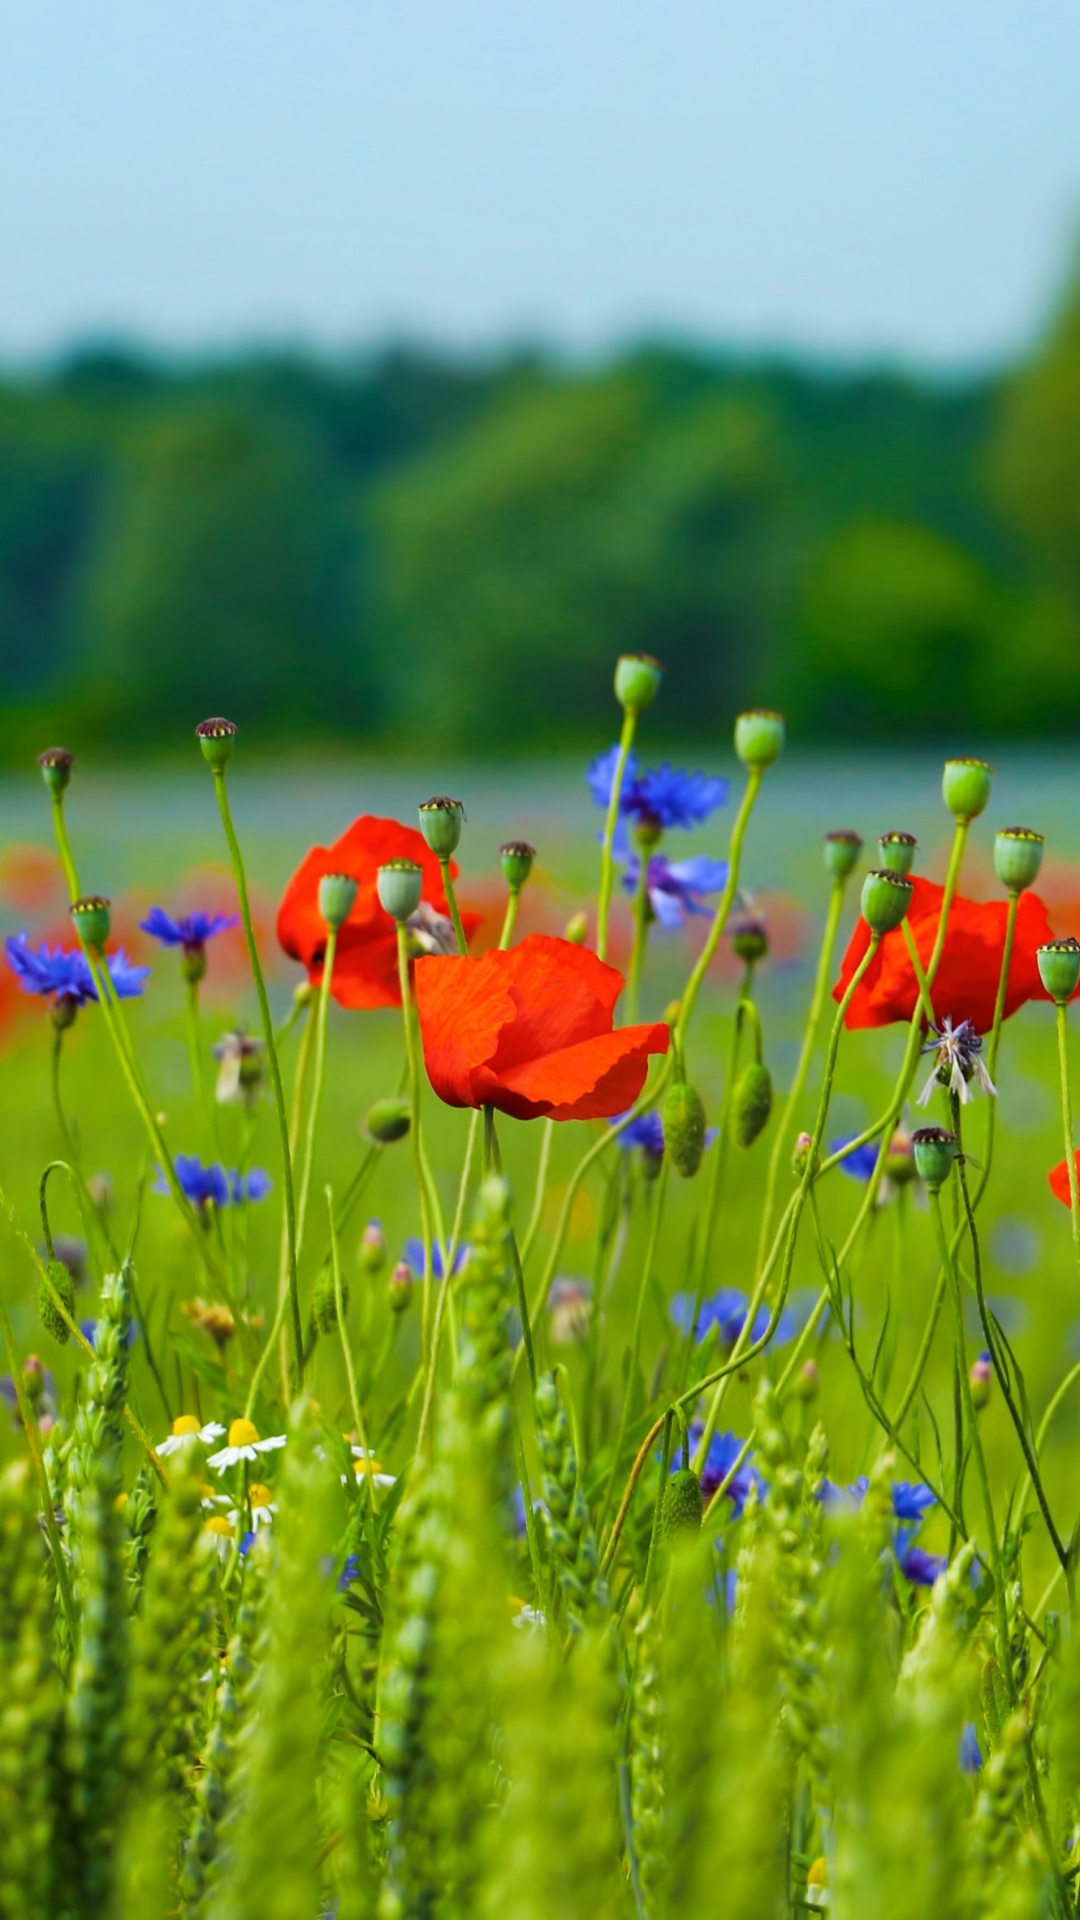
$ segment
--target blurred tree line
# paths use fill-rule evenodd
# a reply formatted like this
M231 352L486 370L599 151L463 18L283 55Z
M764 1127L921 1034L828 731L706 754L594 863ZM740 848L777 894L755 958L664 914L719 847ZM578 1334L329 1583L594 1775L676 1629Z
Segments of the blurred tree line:
M83 351L41 378L0 383L0 755L25 757L27 733L151 749L184 738L196 717L223 710L274 741L318 736L501 751L565 741L610 720L610 665L618 650L648 650L670 667L661 721L676 736L708 735L739 703L783 703L802 738L955 730L958 713L973 735L1075 731L1080 725L1080 279L1034 358L1010 376L954 383L747 361L674 346L646 347L584 373L531 355L476 366L399 350L351 367L280 355L181 368L118 350Z

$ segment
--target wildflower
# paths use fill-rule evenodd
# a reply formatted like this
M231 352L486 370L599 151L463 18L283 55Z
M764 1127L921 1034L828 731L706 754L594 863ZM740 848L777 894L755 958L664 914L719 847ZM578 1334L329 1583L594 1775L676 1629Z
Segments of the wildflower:
M631 752L627 757L619 799L620 824L614 845L615 856L624 858L628 850L623 822L632 821L659 839L660 833L674 829L690 829L703 822L728 799L729 782L724 778L675 770L667 762L660 768L639 772L636 756ZM618 745L594 759L585 776L595 804L606 811L610 803L612 786L619 754Z
M587 1281L566 1277L557 1277L552 1281L547 1298L547 1306L550 1316L551 1339L557 1345L571 1345L581 1341L587 1332L592 1304L592 1287Z
M361 1235L358 1252L358 1264L363 1272L374 1275L380 1271L385 1263L387 1247L385 1235L378 1219L372 1218L366 1224Z
M26 932L7 937L5 948L8 964L24 992L53 1000L54 1005L73 1014L79 1008L97 1000L97 991L87 958L81 949L50 948L44 940L35 950ZM121 948L104 961L111 983L119 999L141 996L143 981L149 976L150 968L133 966Z
M236 1205L258 1202L267 1197L272 1188L272 1181L265 1169L253 1168L245 1174L232 1169L228 1174L229 1194L231 1204Z
M747 1319L749 1303L746 1294L736 1288L721 1288L712 1296L700 1302L694 1330L695 1340L700 1343L713 1327L717 1327L721 1348L731 1348L743 1332ZM670 1308L672 1318L681 1332L689 1334L693 1300L689 1294L679 1293L672 1297ZM783 1308L773 1338L775 1344L784 1345L794 1337L796 1330L795 1316L791 1309ZM756 1313L751 1332L751 1339L756 1342L764 1337L771 1320L771 1309L763 1304Z
M974 1775L980 1771L983 1765L983 1758L974 1722L968 1720L963 1727L959 1747L959 1765L962 1772L969 1775Z
M227 1172L217 1163L204 1167L198 1157L176 1154L174 1164L177 1179L186 1197L205 1219L211 1206L219 1209L265 1198L271 1189L271 1179L263 1169L254 1169L245 1174L234 1169ZM158 1168L152 1191L168 1195L170 1189L163 1171Z
M392 1313L398 1314L406 1311L411 1301L414 1281L412 1270L406 1260L400 1260L395 1264L387 1284L387 1301Z
M1071 1204L1067 1161L1064 1159L1048 1173L1048 1182L1053 1195L1068 1208ZM1074 1151L1074 1163L1080 1175L1080 1149Z
M921 1049L923 1053L934 1053L937 1057L935 1067L917 1103L920 1107L927 1105L936 1087L944 1086L964 1104L973 1098L972 1086L988 1095L995 1095L996 1091L981 1056L982 1039L967 1019L954 1026L952 1020L946 1015L940 1028L931 1028L934 1038Z
M914 1585L932 1587L940 1575L948 1568L948 1558L944 1555L935 1555L916 1545L908 1547L898 1555L900 1569L906 1579Z
M404 1243L403 1258L411 1274L418 1278L422 1277L424 1270L424 1243L419 1237L409 1236ZM433 1241L431 1248L431 1267L433 1280L440 1281L444 1278L444 1265L442 1251L437 1241ZM455 1277L467 1262L470 1252L469 1246L462 1246L457 1249L452 1265L452 1273Z
M209 1445L225 1433L225 1428L218 1422L201 1423L197 1416L183 1413L173 1421L169 1435L154 1447L160 1457L168 1457L172 1454L195 1444Z
M47 1432L56 1422L55 1383L52 1374L35 1353L27 1354L21 1370L23 1391L41 1432ZM14 1414L16 1427L20 1424L17 1386L11 1374L4 1374L0 1379L0 1399Z
M806 1897L806 1907L816 1909L827 1909L829 1905L829 1895L827 1883L827 1865L824 1857L820 1856L812 1862L807 1874Z
M765 1483L749 1454L732 1475L732 1469L746 1443L730 1432L712 1436L700 1476L702 1492L707 1502L731 1473L726 1495L732 1505L734 1519L740 1518L752 1487L756 1486L760 1495L765 1492ZM704 1423L699 1420L691 1423L689 1434L690 1451L694 1453L704 1434ZM679 1463L677 1459L672 1462L672 1473L678 1469Z
M358 882L356 901L339 931L332 984L333 997L344 1007L363 1009L401 1005L395 927L378 900L377 869L397 859L409 859L422 871L422 902L442 918L450 915L438 860L417 829L372 816L362 816L330 847L313 847L289 882L277 918L278 939L285 952L305 965L312 985L320 984L327 931L318 903L319 882L326 873L347 872ZM421 945L434 934L431 923L419 918L414 932ZM478 915L462 912L462 921L467 937L479 923ZM450 864L451 879L457 878L457 866Z
M892 1135L884 1162L875 1202L878 1207L885 1205L917 1177L911 1132L901 1127ZM840 1170L850 1177L865 1182L872 1178L878 1160L879 1142L873 1141L863 1144L844 1154L839 1163ZM829 1143L830 1154L840 1153L858 1135L841 1136Z
M424 955L449 955L458 952L456 934L452 920L422 899L419 905L407 918L405 924L409 940L410 955L415 959Z
M669 930L677 929L684 924L687 915L709 916L712 910L705 902L705 896L721 891L728 878L728 862L697 856L671 863L663 855L655 854L649 858L646 888L648 904L653 919ZM640 857L634 854L629 860L622 882L625 891L632 895L636 892L640 873Z
M195 985L206 973L206 942L218 934L238 924L239 916L219 914L212 915L197 911L174 919L163 908L154 906L140 925L143 931L166 946L179 946L182 950L182 976L188 982Z
M253 1530L257 1531L260 1526L269 1526L278 1510L277 1505L273 1503L270 1489L263 1483L252 1481L247 1489ZM246 1516L246 1509L242 1510L234 1507L227 1515L228 1520L234 1525ZM241 1542L241 1553L245 1550Z
M260 1439L257 1429L249 1419L242 1417L232 1421L228 1430L227 1445L209 1457L208 1465L220 1474L243 1460L255 1461L259 1454L282 1448L286 1443L286 1435L281 1435Z
M982 1411L989 1402L993 1373L993 1368L990 1352L983 1350L969 1368L969 1386L973 1408L977 1412Z
M215 1537L219 1558L224 1561L228 1558L233 1542L234 1530L232 1521L221 1514L213 1514L205 1523L205 1530Z
M215 1089L215 1099L220 1105L242 1101L250 1108L254 1106L262 1086L265 1041L236 1030L225 1035L212 1048L213 1055L220 1064Z
M656 1109L649 1109L628 1122L617 1136L618 1146L627 1153L640 1146L646 1159L658 1161L662 1158L665 1148L665 1138L662 1117ZM627 1117L623 1114L614 1117L613 1124L618 1124Z
M233 1313L227 1305L207 1302L200 1297L181 1302L181 1312L214 1342L219 1352L223 1352L235 1333L235 1321ZM224 1433L224 1428L218 1426L216 1433Z
M1002 961L1008 905L1005 901L978 903L957 895L952 902L943 952L932 990L935 1007L948 1014L955 1024L967 1020L976 1033L987 1033L992 1027ZM911 1019L919 1002L919 989L902 931L886 932L850 1003L844 1022L849 1029L875 1027ZM1003 1014L1006 1019L1028 1000L1049 998L1039 976L1036 948L1053 940L1044 905L1038 896L1027 891L1020 897ZM944 888L915 876L907 921L924 970L929 963L936 936ZM858 922L848 946L832 997L839 1002L867 948L870 934L864 921Z
M373 1452L353 1443L350 1448L354 1459L354 1473L358 1481L369 1476L376 1487L389 1487L395 1484L396 1476L386 1473Z
M546 1624L546 1615L542 1610L532 1607L512 1594L508 1599L512 1617L512 1624L518 1629L543 1628Z
M95 1318L86 1318L79 1321L79 1328L84 1338L92 1348L96 1348L97 1335L100 1322ZM138 1336L138 1324L133 1318L128 1324L125 1336L125 1344L129 1347L133 1346Z
M644 1085L650 1054L667 1052L670 1032L663 1022L613 1029L614 1008L625 984L620 974L588 951L551 936L533 934L508 951L492 950L479 959L464 957L422 960L416 964L416 995L426 1067L435 1092L450 1106L475 1107L489 1104L515 1118L605 1119L635 1103Z
M337 1591L345 1593L360 1576L360 1564L358 1554L352 1552L347 1556L337 1580Z

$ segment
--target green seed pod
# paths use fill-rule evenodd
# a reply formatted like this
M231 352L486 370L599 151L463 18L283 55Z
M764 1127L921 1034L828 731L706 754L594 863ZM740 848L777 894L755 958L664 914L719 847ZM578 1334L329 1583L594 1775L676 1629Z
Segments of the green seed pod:
M662 1115L666 1148L675 1169L683 1178L693 1177L699 1169L704 1149L705 1111L700 1097L695 1088L685 1082L677 1082L669 1090L665 1098Z
M378 897L383 908L396 922L406 922L420 905L423 882L422 869L416 862L401 858L378 868L377 877Z
M937 1125L915 1130L912 1136L912 1142L917 1172L929 1188L938 1189L949 1176L956 1154L958 1137L952 1132Z
M1080 981L1080 943L1072 936L1045 944L1037 949L1036 958L1043 986L1054 1000L1062 1003L1070 999Z
M664 1493L661 1507L660 1524L662 1535L669 1542L678 1537L700 1532L704 1509L704 1501L700 1478L691 1468L685 1467L677 1470L672 1476Z
M411 1112L408 1102L395 1098L388 1098L375 1102L367 1113L364 1124L367 1134L373 1139L384 1145L399 1141L408 1134L411 1124Z
M751 710L738 716L735 726L734 743L737 756L752 770L761 770L773 764L779 757L785 743L785 723L781 714L767 710Z
M880 868L904 876L910 873L917 847L917 841L915 836L903 831L893 831L879 837Z
M328 927L336 929L341 927L348 917L355 902L358 890L358 882L351 876L336 873L324 874L320 880L318 894L319 910Z
M997 877L1009 891L1019 893L1033 886L1040 870L1045 846L1044 836L1026 828L1012 827L998 832L995 839L994 860Z
M864 879L861 898L861 913L872 933L882 935L898 927L906 916L914 894L914 884L907 876L888 870L872 871Z
M983 812L990 798L994 768L984 761L976 758L963 758L946 761L943 772L942 791L945 804L958 822L966 824Z
M749 1148L758 1137L768 1122L772 1105L772 1084L769 1070L761 1062L751 1062L743 1071L735 1086L732 1105L732 1117L734 1136L739 1146Z
M758 962L768 955L769 943L767 931L763 923L757 920L747 920L733 928L732 939L732 950L746 964Z
M841 881L849 877L854 868L863 845L862 837L851 830L839 830L826 834L823 847L825 869L829 877L835 881Z
M100 896L86 896L72 903L70 909L71 917L81 943L98 953L103 949L109 936L111 925L110 901Z
M222 717L214 717L199 723L195 730L204 758L214 772L223 770L231 756L238 729L235 723Z
M338 1324L337 1305L333 1274L330 1269L323 1269L316 1280L312 1297L312 1319L319 1333L325 1337L336 1331ZM348 1311L349 1295L347 1285L343 1284L342 1301L344 1312Z
M65 748L56 747L47 749L38 756L38 764L47 787L54 796L62 794L68 786L75 761L75 756Z
M499 850L502 871L508 886L512 892L518 892L529 877L536 855L536 850L525 840L515 840L503 844Z
M76 1299L75 1285L69 1269L58 1258L46 1261L47 1280L43 1277L39 1283L37 1300L39 1317L44 1328L61 1345L66 1344L70 1337L69 1328L58 1309L54 1296L58 1296L67 1312L74 1318Z
M462 803L447 796L436 796L418 806L420 830L429 848L439 859L448 859L459 845L465 815Z
M626 712L638 715L651 705L660 687L663 670L661 664L653 657L643 654L621 655L616 666L614 682L616 697Z

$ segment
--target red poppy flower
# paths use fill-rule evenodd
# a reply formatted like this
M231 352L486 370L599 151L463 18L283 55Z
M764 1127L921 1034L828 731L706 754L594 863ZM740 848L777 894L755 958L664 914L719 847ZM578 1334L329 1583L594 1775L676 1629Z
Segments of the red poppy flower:
M377 870L382 865L399 858L413 860L423 868L423 901L445 917L449 915L439 864L418 830L375 816L361 816L332 846L312 848L287 886L277 917L278 940L287 954L305 964L312 984L321 982L327 930L318 907L319 882L326 873L344 872L359 882L354 907L339 932L332 985L332 997L347 1008L364 1009L400 1005L395 924L377 899ZM478 923L479 916L463 912L462 921L467 939ZM451 863L451 876L456 878L457 866Z
M952 902L945 945L931 995L939 1021L947 1015L956 1023L966 1018L980 1035L991 1030L1000 974L1008 909L1005 900L978 903L957 895ZM918 988L901 926L884 936L850 1003L844 1022L849 1029L875 1027L911 1019L918 1002ZM1035 950L1054 937L1041 899L1025 891L1019 903L1004 1009L1006 1019L1029 999L1048 999L1039 976ZM914 894L907 918L923 968L928 965L936 937L943 887L913 876ZM861 917L849 943L832 997L839 1002L869 944L869 928Z
M1071 1201L1067 1160L1064 1159L1048 1173L1048 1181L1053 1195L1066 1206L1071 1207ZM1078 1172L1080 1172L1080 1148L1074 1151L1074 1159Z
M534 934L508 951L491 950L481 957L435 957L419 960L415 972L417 1003L427 1071L435 1092L448 1105L473 1108L488 1104L520 1120L548 1116L558 1120L610 1118L633 1104L644 1087L650 1054L667 1052L670 1031L662 1022L613 1030L613 1013L624 983L618 971L584 948L553 936Z

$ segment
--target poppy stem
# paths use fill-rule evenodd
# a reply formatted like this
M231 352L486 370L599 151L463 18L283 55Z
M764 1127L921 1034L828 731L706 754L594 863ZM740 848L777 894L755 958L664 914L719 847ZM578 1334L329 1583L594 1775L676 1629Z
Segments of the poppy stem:
M324 1189L327 1205L337 1327L344 1359L351 1405L359 1443L362 1449L371 1505L374 1513L377 1505L373 1455L368 1445L346 1322L345 1300L335 1219L333 1190L329 1185Z
M69 893L70 903L80 898L81 892L77 871L69 839L64 808L64 794L62 790L52 792L52 814L55 838Z
M499 951L508 950L512 941L517 919L521 891L521 887L511 887L509 891L502 929L499 942Z
M297 1201L296 1226L296 1255L298 1260L303 1244L307 1209L312 1175L318 1120L325 1080L325 1068L329 1010L338 935L337 925L328 924L322 976L315 1016L314 1076L308 1113L304 1151Z
M1068 1177L1073 1244L1078 1260L1080 1260L1080 1182L1078 1178L1074 1141L1068 1056L1068 1002L1059 1000L1055 1004L1055 1016L1066 1165Z
M743 1027L743 1006L752 991L753 962L747 962L734 1017L725 1078L723 1100L719 1118L716 1151L711 1168L703 1229L696 1266L693 1308L678 1377L683 1382L689 1369L695 1338L697 1322L704 1294L721 1195L729 1157L731 1112Z
M204 1069L200 1022L199 982L190 980L185 983L186 1029L193 1089L198 1100L203 1109L215 1153L220 1160L222 1154L218 1109L216 1101L209 1096Z
M287 1406L290 1398L287 1338L284 1329L286 1304L289 1300L289 1244L287 1215L283 1209L280 1236L277 1299L274 1323L268 1347L276 1343L278 1348L283 1402ZM290 1157L294 1160L299 1150L304 1101L314 1033L314 1020L309 1011L299 1045L293 1080L289 1124ZM250 1405L246 1414L250 1418Z
M928 983L921 962L910 926L909 920L906 916L901 924L907 951L917 983L921 1011L929 1029L936 1032L937 1024Z
M541 1139L532 1211L521 1250L521 1257L523 1266L527 1263L541 1220L546 1190L551 1150L556 1123L548 1116L541 1123Z
M409 1138L420 1211L424 1266L422 1283L421 1350L430 1357L429 1338L431 1327L432 1263L432 1242L428 1192L420 1144L420 1086L412 1012L412 1000L409 970L408 935L406 924L400 918L396 923L399 980L402 1003L404 1034L408 1072L411 1122ZM449 1284L449 1275L444 1271L444 1283Z
M705 942L682 995L677 1023L680 1040L684 1037L689 1026L697 996L724 929L737 893L743 844L749 821L763 779L764 769L758 765L749 769L747 783L738 813L732 827L728 851L728 877Z
M467 952L467 944L460 916L450 869L450 857L438 856L445 894L449 907L459 953L464 956Z
M639 1363L644 1310L654 1265L660 1227L662 1221L670 1176L670 1156L665 1154L652 1197L651 1215L637 1296L629 1360L620 1414L620 1421L602 1506L596 1524L598 1533L602 1530L609 1508L629 1423L631 1405L634 1397Z
M651 913L648 893L649 851L643 848L639 856L639 871L632 904L634 931L627 977L626 1001L628 1025L634 1025L638 1019L641 980L647 944Z
M621 795L627 762L635 736L637 712L625 707L616 763L613 774L601 852L601 867L597 906L597 929L596 952L601 961L607 959L608 923L614 872L613 841L618 820Z
M449 1311L450 1319L452 1377L456 1379L457 1363L457 1334L454 1314L452 1281L462 1229L471 1169L481 1117L479 1110L474 1110L471 1117L450 1238L446 1250L444 1269L444 1283L438 1295L416 1447L417 1459L422 1456L434 1398L434 1392L444 1313Z
M534 1392L538 1381L528 1300L525 1288L522 1261L512 1224L508 1234L517 1290L519 1311L522 1327L522 1342ZM482 1166L485 1179L493 1173L501 1175L502 1168L501 1155L494 1120L494 1108L489 1102L483 1106L484 1129Z

